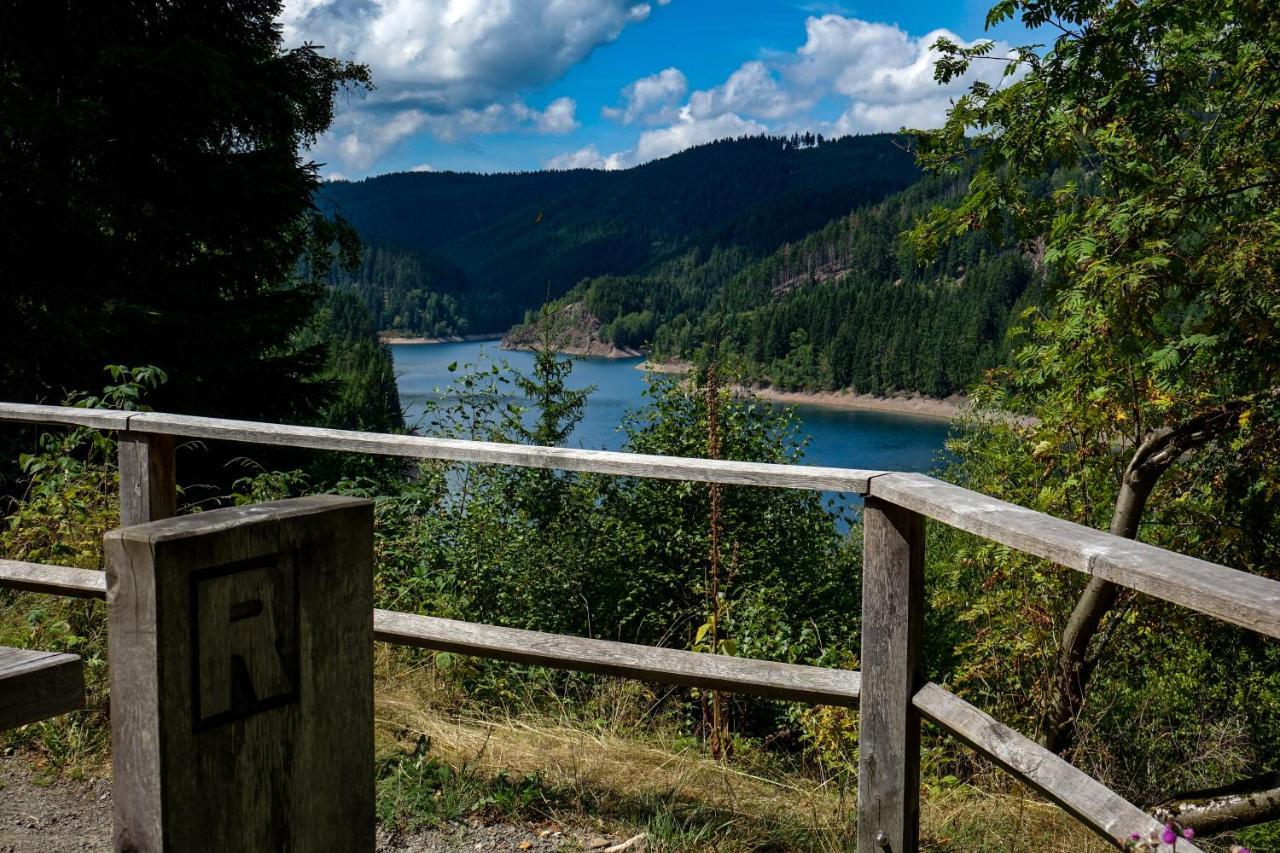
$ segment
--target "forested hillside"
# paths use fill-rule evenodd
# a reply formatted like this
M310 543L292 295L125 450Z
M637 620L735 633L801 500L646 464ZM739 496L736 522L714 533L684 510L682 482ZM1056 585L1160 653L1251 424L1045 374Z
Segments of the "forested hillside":
M665 265L646 275L600 277L583 281L551 308L558 317L563 307L579 303L600 325L600 336L622 347L648 347L655 359L704 360L714 352L743 379L793 390L849 389L877 394L903 390L941 397L959 392L1004 358L1005 331L1021 304L1036 297L1034 263L1013 248L997 247L983 235L971 234L954 242L925 266L902 235L920 216L963 191L963 180L930 177L885 200L835 220L757 261L716 251L700 263L693 255Z
M353 182L330 182L317 193L321 209L341 215L357 229L369 250L364 266L356 275L335 272L333 281L360 294L381 328L432 335L505 330L548 296L559 297L585 277L650 273L667 265L731 258L730 271L865 204L876 202L916 181L920 174L911 156L893 136L883 134L827 140L816 137L760 137L714 142L626 171L573 170L507 174L399 173Z
M889 200L843 218L743 270L700 311L679 315L656 330L654 348L657 357L695 357L719 350L720 359L732 361L745 378L789 389L848 389L876 395L903 390L941 397L961 392L1004 358L1005 333L1020 304L1035 296L1033 262L1015 249L997 247L983 235L972 234L948 244L939 256L923 267L902 232L958 185L953 181L930 179Z

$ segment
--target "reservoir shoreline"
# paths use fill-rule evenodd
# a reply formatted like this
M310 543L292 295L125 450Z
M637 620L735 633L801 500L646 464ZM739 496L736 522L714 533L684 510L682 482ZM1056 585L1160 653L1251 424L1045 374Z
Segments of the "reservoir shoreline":
M960 415L967 401L963 395L939 398L916 395L881 396L844 391L788 391L761 385L741 384L730 387L735 395L744 398L754 398L778 404L842 410L874 411L948 421ZM500 343L503 336L496 334L480 334L439 338L419 337L401 337L380 333L381 342L396 346L427 346L467 342ZM635 365L635 369L659 374L682 375L689 372L693 366L686 362L655 362L644 360ZM621 360L611 356L585 356L569 354L573 358L597 358L610 361Z
M947 460L945 445L952 423L939 413L934 415L918 401L857 399L850 395L792 395L775 401L756 389L741 389L745 396L755 396L763 406L794 405L796 431L793 438L804 444L804 464L900 471L931 471ZM609 450L625 449L628 427L644 426L632 420L647 404L648 374L636 369L645 359L576 358L567 386L576 389L594 389L587 399L581 418L565 446ZM535 354L520 350L498 351L497 341L491 337L484 342L452 342L433 345L392 345L400 399L408 423L424 430L431 427L420 420L431 403L440 399L440 391L456 380L463 365L478 364L484 371L500 360L527 374L534 367ZM494 389L519 405L518 391L509 384Z

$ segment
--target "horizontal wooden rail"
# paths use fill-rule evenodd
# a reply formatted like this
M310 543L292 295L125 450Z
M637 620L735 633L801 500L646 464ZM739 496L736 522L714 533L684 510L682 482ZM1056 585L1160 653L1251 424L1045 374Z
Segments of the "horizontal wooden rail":
M1280 638L1280 582L1090 528L1012 504L921 474L895 473L872 477L869 495L913 511L990 540L1272 637Z
M477 624L386 610L373 611L374 639L384 642L563 669L629 677L642 680L829 705L857 706L861 679L858 672L715 655ZM106 598L105 574L101 571L0 560L0 586L64 596Z
M541 666L635 678L642 680L828 705L857 706L861 675L857 672L709 654L477 624L377 609L374 614L374 637L380 641Z
M396 456L400 457L494 464L662 479L865 494L869 478L882 472L814 466L742 462L438 438L410 435L398 435L154 413L102 412L123 417L90 424L85 414L96 410L0 403L0 422L37 423L98 426L132 434L161 435Z
M48 565L0 559L0 587L72 597L106 599L105 572L55 565Z
M922 715L998 764L1016 778L1030 785L1106 840L1122 847L1133 833L1146 834L1164 829L1162 823L1071 764L934 683L928 683L913 696L912 704ZM1180 840L1177 849L1191 853L1201 850L1189 841Z
M738 462L383 434L175 415L8 403L0 403L0 422L43 423L94 427L141 435L213 439L452 461L500 464L641 477L856 493L875 497L949 525L1042 558L1273 637L1280 638L1280 582L1116 536L1011 504L925 475L812 466Z
M0 646L0 732L83 708L85 701L85 685L82 660L78 655Z
M84 426L101 429L126 431L129 419L138 413L118 410L15 403L0 403L0 422L32 424L51 424L67 426Z

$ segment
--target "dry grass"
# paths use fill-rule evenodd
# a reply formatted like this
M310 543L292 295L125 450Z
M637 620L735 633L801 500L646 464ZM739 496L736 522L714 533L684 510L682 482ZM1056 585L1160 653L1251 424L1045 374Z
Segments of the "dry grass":
M574 826L593 821L625 835L646 830L659 849L772 850L795 849L831 851L852 849L854 792L799 768L784 768L744 756L724 763L712 760L703 749L660 723L634 727L635 683L613 682L601 687L607 694L586 719L567 708L524 715L462 708L431 666L406 667L387 655L381 659L376 702L380 748L385 752L426 736L432 756L481 777L534 775L549 795L539 803L536 817ZM929 786L922 799L922 824L926 850L987 850L1059 853L1112 850L1054 807L1009 790L996 793L961 784ZM994 772L992 782L1006 784Z

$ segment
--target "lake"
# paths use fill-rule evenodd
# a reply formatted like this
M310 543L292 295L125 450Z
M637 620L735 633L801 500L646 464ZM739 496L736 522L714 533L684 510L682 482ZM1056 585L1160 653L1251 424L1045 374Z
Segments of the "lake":
M915 415L813 406L796 406L803 434L811 438L804 460L805 464L884 470L927 472L937 466L949 428L946 420ZM620 450L625 438L619 427L626 410L640 407L646 383L646 372L637 368L643 359L622 359L576 358L569 385L578 388L596 386L585 407L584 417L568 443L580 448ZM414 425L422 413L424 403L458 375L447 370L450 364L476 363L479 358L503 360L521 371L532 372L533 353L499 350L497 341L431 344L391 345L401 398L408 424Z

